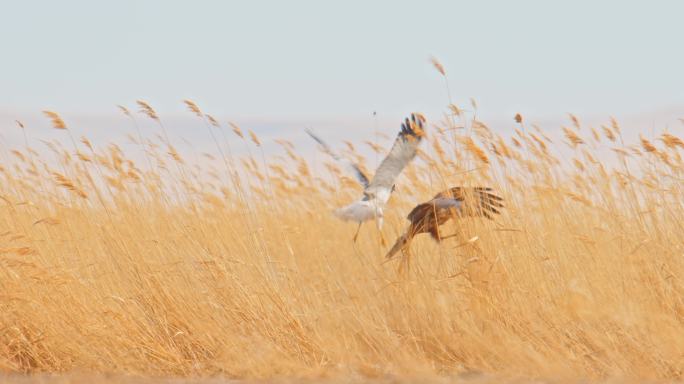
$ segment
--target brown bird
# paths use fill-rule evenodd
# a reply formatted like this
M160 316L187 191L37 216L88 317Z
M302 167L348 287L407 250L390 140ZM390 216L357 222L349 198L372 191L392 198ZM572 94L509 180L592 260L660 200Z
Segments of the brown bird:
M470 217L484 217L491 220L493 214L499 214L499 209L503 207L503 199L493 193L491 188L479 187L453 187L436 195L430 201L417 205L406 218L411 222L408 228L397 240L386 256L388 262L400 249L407 257L407 264L410 258L410 243L417 234L428 233L438 242L442 240L456 235L441 236L438 227L453 218Z

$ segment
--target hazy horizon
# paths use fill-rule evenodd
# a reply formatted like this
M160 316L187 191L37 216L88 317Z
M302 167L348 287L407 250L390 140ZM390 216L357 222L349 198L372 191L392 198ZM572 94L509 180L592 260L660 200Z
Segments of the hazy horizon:
M184 113L180 100L188 97L216 116L245 119L309 119L366 118L376 111L389 119L417 109L433 115L441 113L448 102L444 81L428 61L434 55L446 67L452 100L456 104L467 108L471 97L478 101L484 119L506 119L518 112L541 119L562 118L568 111L581 116L640 115L663 109L684 111L684 77L680 76L684 55L678 45L684 29L679 19L684 5L673 0L654 3L581 1L568 4L550 4L541 1L507 2L458 2L432 1L414 5L389 2L326 4L311 1L227 3L223 2L130 1L97 4L81 0L54 3L30 1L8 3L0 19L5 71L0 71L0 113L21 118L49 108L67 115L116 115L115 104L131 105L137 99L145 99L167 116Z

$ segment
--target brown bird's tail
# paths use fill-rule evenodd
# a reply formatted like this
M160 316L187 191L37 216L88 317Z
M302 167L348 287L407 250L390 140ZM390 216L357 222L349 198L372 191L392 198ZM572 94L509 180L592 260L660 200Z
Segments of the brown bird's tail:
M388 261L394 257L397 252L404 249L408 245L410 241L410 237L406 231L405 233L400 236L392 247L388 252L385 257L387 262Z

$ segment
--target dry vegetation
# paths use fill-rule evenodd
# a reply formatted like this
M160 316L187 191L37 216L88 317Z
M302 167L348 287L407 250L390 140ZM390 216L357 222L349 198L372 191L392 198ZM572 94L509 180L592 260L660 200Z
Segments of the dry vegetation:
M283 155L265 156L258 136L233 124L222 124L186 100L198 120L197 129L208 129L215 141L215 151L202 157L200 168L175 149L158 113L145 102L137 103L146 117L123 107L138 154L126 153L115 144L99 144L73 136L67 123L55 112L45 112L55 128L62 129L65 145L48 141L44 151L32 148L43 145L25 126L26 147L4 150L0 178L0 370L7 372L93 371L163 375L221 375L244 378L286 376L325 377L350 374L364 377L452 375L472 370L504 375L589 377L680 378L684 369L684 266L682 184L684 142L673 134L663 133L656 139L625 143L615 120L597 128L583 126L576 118L557 136L527 124L519 114L503 137L453 104L442 120L434 116L419 158L404 173L390 202L384 230L388 239L402 232L411 206L452 185L493 186L506 200L506 211L494 221L471 219L450 223L442 230L462 234L439 245L424 234L413 243L414 264L408 275L397 274L397 262L380 265L385 250L373 225L366 225L356 245L350 241L356 225L336 221L330 211L358 195L360 189L334 164L311 164L287 140L278 140ZM141 117L159 124L154 133L137 127ZM236 156L231 148L244 147L252 155ZM364 161L349 142L348 155ZM373 142L373 150L387 151Z

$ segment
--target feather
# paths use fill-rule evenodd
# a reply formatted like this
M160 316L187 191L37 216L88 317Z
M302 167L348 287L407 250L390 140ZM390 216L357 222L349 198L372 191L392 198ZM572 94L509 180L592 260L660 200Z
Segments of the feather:
M349 221L364 222L375 218L382 215L382 211L372 201L366 200L358 200L344 207L335 210L334 213L337 217L345 221Z
M461 202L458 207L461 215L474 217L479 216L483 216L489 219L492 218L491 214L500 214L499 208L503 208L502 198L493 194L491 188L477 187L470 188L464 187L454 187L439 193L429 202L435 203L435 209L443 208L439 205L449 205L448 200L453 200ZM448 206L443 207L448 209Z
M432 200L433 204L435 208L440 209L446 209L455 208L460 209L461 206L463 202L462 200L451 198L449 198L439 197Z
M388 154L377 169L373 178L369 185L365 191L366 194L380 198L379 194L389 199L389 193L381 193L384 191L391 191L397 177L416 155L418 147L422 139L425 135L424 127L425 123L425 119L423 115L418 113L413 113L410 119L406 118L396 139L393 146ZM386 203L387 199L382 202Z
M344 166L349 173L353 174L357 181L362 185L365 190L369 185L369 179L360 168L357 164L346 158L339 155L332 150L328 144L310 130L305 128L306 133L313 139L322 147L322 151L330 156L335 160Z

